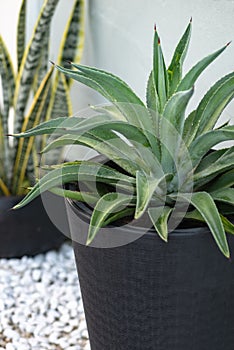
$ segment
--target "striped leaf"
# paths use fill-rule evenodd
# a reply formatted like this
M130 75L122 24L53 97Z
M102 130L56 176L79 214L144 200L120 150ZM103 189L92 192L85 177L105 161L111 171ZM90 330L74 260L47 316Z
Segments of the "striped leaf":
M108 193L104 195L104 196L100 198L95 207L92 214L90 222L88 236L86 244L90 245L101 227L103 227L103 226L109 215L117 212L123 210L123 208L127 208L128 205L132 205L132 201L134 200L131 196L123 194L117 193Z
M53 85L52 93L50 97L49 105L43 121L45 121L56 118L61 116L61 117L65 115L70 116L72 115L72 107L71 100L68 87L66 81L65 76L61 74L57 74L56 81ZM54 163L56 159L59 159L61 152L55 151L53 153L46 157L43 161L50 164ZM42 140L40 147L40 149L45 147L47 140L46 135ZM54 138L53 134L50 138L51 142Z
M0 137L1 141L1 148L2 152L1 157L6 176L3 178L8 182L7 180L10 176L10 164L11 152L8 138L3 136L8 134L8 122L10 107L12 106L15 81L13 66L9 53L4 42L0 36L0 67L1 85L2 95L1 118L1 132Z
M10 191L7 186L4 182L3 179L0 178L0 190L4 196L10 196Z
M23 191L21 187L25 176L28 163L32 148L33 147L34 137L25 139L21 139L19 143L14 164L13 179L13 190L15 193ZM41 118L41 115L44 110L44 103L46 103L51 83L51 79L53 71L53 67L48 73L44 79L34 99L31 107L28 114L25 119L22 128L22 132L28 128L32 127L38 124Z
M6 171L6 169L4 165L4 153L5 155L4 146L4 139L3 134L4 136L2 121L2 116L0 111L0 179L1 177L4 181L5 180L7 176Z
M74 4L65 29L62 40L59 54L57 62L63 65L67 68L71 68L68 62L80 62L82 56L84 45L84 17L85 4L84 0L76 0ZM72 81L66 77L66 82L69 87Z
M156 207L154 208L149 208L148 211L149 216L153 224L156 231L161 238L166 242L168 241L168 225L167 225L169 217L172 211L172 208L168 207Z
M20 69L19 73L17 77L16 85L15 98L15 115L14 132L18 134L21 130L22 123L24 118L24 113L30 90L33 84L34 78L41 56L41 51L43 47L45 38L50 27L51 21L57 4L59 0L46 0L44 3L36 25L29 43L25 50Z
M49 28L47 34L44 39L44 44L41 50L41 54L37 69L35 74L35 78L33 84L33 90L35 95L37 91L40 86L41 83L48 71L49 56L50 48L50 30Z
M13 105L13 101L15 86L15 74L12 61L9 53L1 35L0 36L0 56L1 62L0 67L1 71L3 68L5 72L4 74L6 77L8 85L8 95L9 105L11 106Z
M182 71L183 63L187 53L191 35L192 20L190 20L190 22L185 31L175 50L172 60L167 71L168 72L169 86L169 96L173 95L173 94L176 90L181 80L182 76Z
M20 208L26 205L42 193L55 187L67 183L81 181L90 181L108 183L112 184L120 181L124 183L130 184L134 184L134 178L124 175L113 169L109 167L92 162L83 161L81 162L76 162L56 168L48 173L41 179L37 183L29 193L25 196L21 202L14 207L14 209Z
M17 27L17 71L19 71L23 57L25 48L26 30L26 14L27 0L23 0L21 4L18 20Z

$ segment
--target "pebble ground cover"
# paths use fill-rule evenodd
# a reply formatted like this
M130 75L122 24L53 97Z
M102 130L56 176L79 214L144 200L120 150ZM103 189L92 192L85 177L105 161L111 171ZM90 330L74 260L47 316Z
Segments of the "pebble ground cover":
M59 251L52 251L32 257L24 257L20 259L0 259L0 350L90 350L86 325L80 291L72 248L68 242L62 245Z

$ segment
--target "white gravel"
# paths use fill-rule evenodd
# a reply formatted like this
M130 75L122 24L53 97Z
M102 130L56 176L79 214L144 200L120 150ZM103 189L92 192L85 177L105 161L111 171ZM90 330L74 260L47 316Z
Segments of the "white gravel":
M20 259L0 259L0 350L90 350L86 325L73 252L69 243L65 243L58 252L52 251L32 257L24 257Z

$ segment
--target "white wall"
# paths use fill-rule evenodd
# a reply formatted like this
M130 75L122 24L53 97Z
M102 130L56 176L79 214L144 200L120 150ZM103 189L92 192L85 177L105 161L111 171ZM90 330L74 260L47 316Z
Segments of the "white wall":
M215 50L234 38L234 0L117 0L87 0L87 13L85 50L83 58L84 63L109 70L125 79L137 92L143 99L145 95L145 88L147 77L151 67L153 27L156 21L160 35L167 62L169 63L172 51L185 28L191 16L193 17L193 31L191 45L185 67L187 69L203 56ZM234 68L234 42L206 71L196 86L196 90L193 107L209 87L211 83ZM21 0L1 0L0 23L0 32L3 36L11 53L15 55L16 22ZM54 19L53 26L51 59L56 60L58 46L67 17L73 4L73 0L60 0ZM75 82L72 90L73 108L75 114L90 104L94 104L102 100L97 94ZM28 0L28 7L30 15L28 19L28 31L30 34L43 0ZM225 112L224 119L234 117L234 103Z
M156 21L167 63L169 63L172 53L191 16L193 17L193 33L188 57L184 67L187 69L204 56L221 47L234 38L234 0L228 0L112 0L90 0L89 13L89 25L91 30L92 62L96 66L109 70L127 80L143 99L144 98L146 80L151 67L153 27ZM215 80L234 69L234 42L207 70L196 85L196 92L194 100L194 105ZM234 104L225 112L229 117L234 116Z

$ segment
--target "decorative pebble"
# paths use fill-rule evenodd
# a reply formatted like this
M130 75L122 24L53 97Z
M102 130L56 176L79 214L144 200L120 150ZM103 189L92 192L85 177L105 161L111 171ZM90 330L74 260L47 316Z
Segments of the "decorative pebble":
M24 257L20 259L0 259L0 350L55 350L59 349L68 350L90 350L88 335L84 314L74 257L71 245L66 243L61 246L60 251L50 251L44 254L40 254L34 257Z

